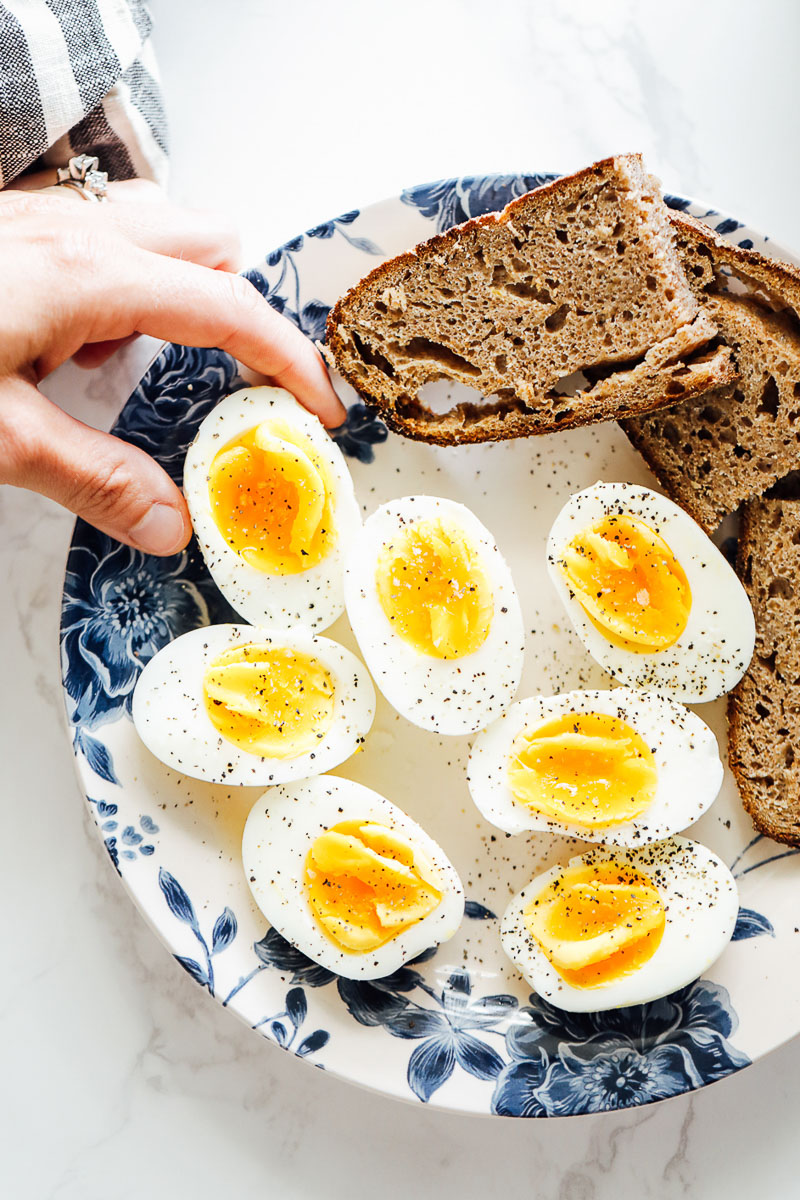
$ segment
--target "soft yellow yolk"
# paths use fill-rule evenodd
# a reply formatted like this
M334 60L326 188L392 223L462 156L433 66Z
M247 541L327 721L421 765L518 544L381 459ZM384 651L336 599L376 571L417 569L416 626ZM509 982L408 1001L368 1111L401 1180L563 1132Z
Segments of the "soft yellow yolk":
M305 875L310 905L316 919L330 939L345 952L364 953L376 949L431 913L443 899L435 870L422 852L400 834L378 823L345 820L316 838L307 855Z
M382 548L376 565L376 589L383 611L399 635L419 652L435 658L450 659L466 656L477 650L487 639L493 615L492 590L476 549L462 531L437 519L430 519L405 528L393 541Z
M328 731L333 717L335 688L332 677L320 661L312 656L287 648L250 644L228 648L211 663L204 675L204 698L207 712L214 726L223 737L249 753L269 758L294 758L313 750Z
M661 651L673 645L685 630L691 606L691 592L685 573L667 543L652 529L637 517L623 514L608 516L580 533L566 546L559 564L568 585L596 627L614 644L638 653L651 653Z
M209 474L209 493L213 518L226 542L251 566L268 574L288 575L305 571L319 563L333 544L332 505L333 489L327 464L307 437L278 420L271 420L246 431L221 449L212 462Z
M647 876L612 860L568 867L531 902L524 911L525 924L553 966L566 982L575 987L593 987L622 978L636 970L653 955L661 940L665 926L665 910L657 889Z
M601 828L631 820L642 813L654 799L657 782L657 770L653 754L640 735L629 725L617 717L596 713L567 713L553 718L533 730L523 729L512 742L508 771L508 782L515 799L545 817L589 828Z

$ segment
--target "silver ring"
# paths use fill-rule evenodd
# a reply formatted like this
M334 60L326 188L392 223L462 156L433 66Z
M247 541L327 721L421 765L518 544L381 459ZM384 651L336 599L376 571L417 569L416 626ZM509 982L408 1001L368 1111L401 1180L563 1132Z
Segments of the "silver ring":
M99 159L94 156L82 154L70 159L68 165L57 169L57 186L69 187L78 192L82 198L93 203L107 201L108 172L99 170Z

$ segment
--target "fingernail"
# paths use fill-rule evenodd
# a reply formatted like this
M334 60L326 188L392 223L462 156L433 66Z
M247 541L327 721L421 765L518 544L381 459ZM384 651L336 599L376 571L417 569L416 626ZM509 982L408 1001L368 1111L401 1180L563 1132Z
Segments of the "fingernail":
M180 511L173 507L162 503L154 503L143 517L131 528L129 536L139 548L148 553L159 555L168 555L176 552L184 545L185 539L184 519Z

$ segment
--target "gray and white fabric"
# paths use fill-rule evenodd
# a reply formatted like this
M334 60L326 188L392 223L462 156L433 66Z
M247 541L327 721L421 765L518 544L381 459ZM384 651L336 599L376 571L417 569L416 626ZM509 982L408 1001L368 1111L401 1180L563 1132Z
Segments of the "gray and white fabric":
M152 17L142 0L0 0L0 188L27 171L62 165L77 153L96 155L110 179L148 178L164 184L167 164L167 131L151 38Z

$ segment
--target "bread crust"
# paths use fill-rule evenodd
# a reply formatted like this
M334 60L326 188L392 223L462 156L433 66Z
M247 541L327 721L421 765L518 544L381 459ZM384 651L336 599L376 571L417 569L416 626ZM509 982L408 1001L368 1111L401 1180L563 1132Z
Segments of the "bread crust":
M650 417L625 419L621 426L667 493L710 533L744 501L756 497L795 466L798 446L797 413L800 403L800 272L791 266L735 246L697 220L681 215L672 218L688 279L698 299L718 327L721 340L731 346L740 377L738 386L718 389L697 402L668 407Z
M549 202L565 202L595 180L613 184L613 171L621 178L633 165L641 172L639 156L627 158L608 157L572 175L562 177L510 202L502 212L486 214L469 220L377 266L336 302L328 317L326 357L367 403L374 404L389 428L409 438L444 445L468 443L539 434L625 415L645 413L674 401L675 396L692 397L731 381L735 376L729 356L717 353L710 361L697 362L696 347L690 346L672 363L657 369L641 361L634 367L620 362L602 387L578 392L573 403L550 396L548 402L555 413L517 393L494 400L492 392L481 404L463 404L443 415L434 414L418 400L406 395L400 412L396 403L380 393L365 379L364 362L358 362L348 328L348 311L362 297L387 293L405 271L411 272L450 252L455 253L470 233L505 226L512 230L534 195L542 213ZM675 257L675 273L687 300L674 296L675 313L691 302L688 325L697 311ZM714 330L697 340L697 347L706 345ZM381 365L370 374L386 382ZM676 381L686 375L687 390L683 391ZM665 215L663 225L669 240L670 223ZM669 304L673 302L673 292L666 288ZM654 246L661 228L651 234ZM366 362L374 361L374 352L368 352ZM685 314L674 323L686 322Z
M770 611L774 579L783 579L778 572L792 567L789 561L780 562L779 531L792 546L800 535L800 501L785 502L777 499L763 499L744 504L736 565L753 605L757 631L755 655L747 674L728 697L728 758L744 807L759 832L775 841L796 847L800 846L800 775L794 765L795 745L800 762L800 682L781 673L785 656L797 655L792 634L788 634L780 615ZM758 742L754 742L753 729L759 732ZM777 718L774 711L776 704L781 712ZM759 763L752 762L756 750ZM796 600L790 607L796 612ZM789 674L794 676L796 663Z

